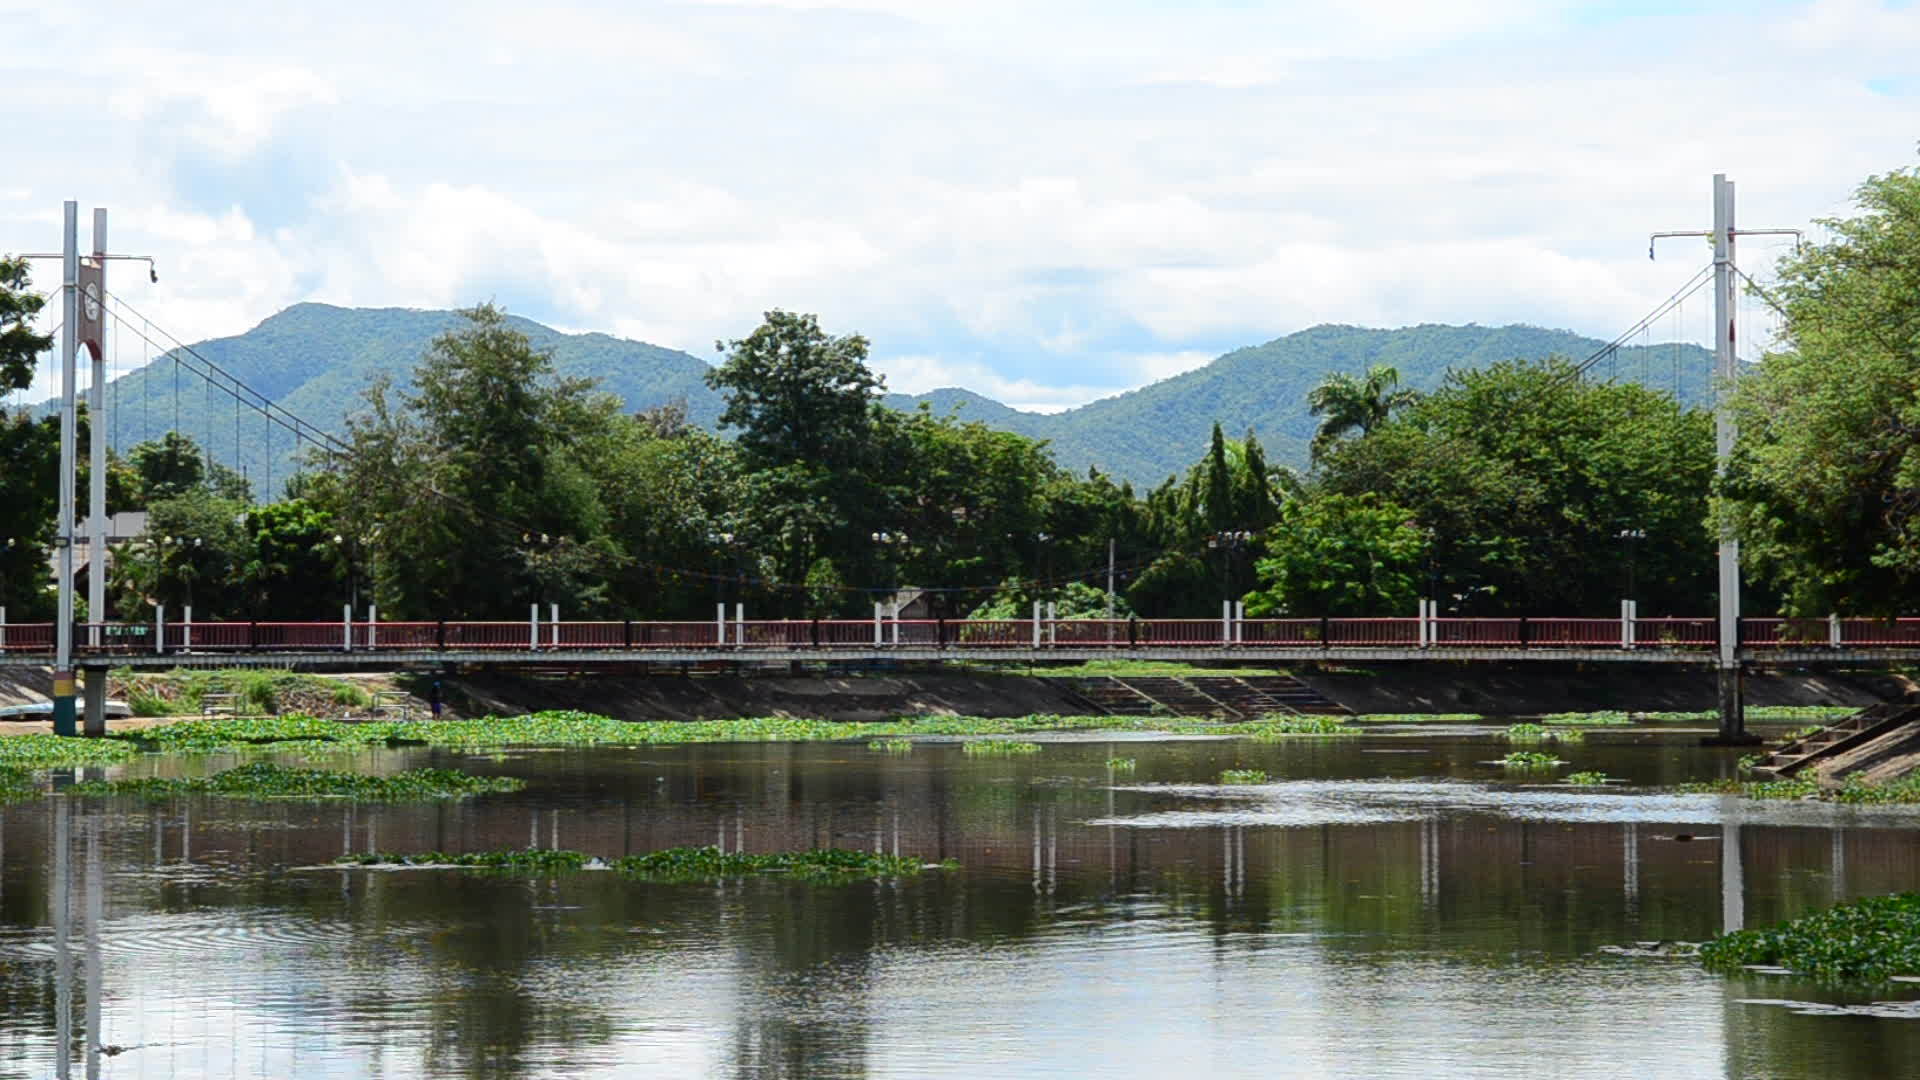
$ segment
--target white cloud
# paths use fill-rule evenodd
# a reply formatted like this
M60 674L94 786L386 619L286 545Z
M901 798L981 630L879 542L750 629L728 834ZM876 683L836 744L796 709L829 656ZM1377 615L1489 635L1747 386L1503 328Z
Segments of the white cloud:
M1912 163L1912 98L1868 91L1866 80L1915 80L1920 9L1859 0L1822 0L1753 12L1661 18L1658 35L1588 5L1528 0L1246 6L854 0L780 3L345 5L307 14L212 2L190 10L21 8L0 37L0 65L22 74L23 106L46 132L0 190L0 250L55 246L60 197L113 208L115 246L159 255L163 281L136 294L172 330L188 338L233 333L300 299L367 305L449 306L491 297L555 325L603 329L710 356L713 339L739 336L769 307L818 311L830 330L866 332L896 390L961 385L1024 407L1052 409L1189 369L1224 350L1318 323L1527 322L1610 336L1655 304L1693 268L1678 248L1650 266L1642 255L1649 230L1703 225L1712 171L1738 177L1744 222L1791 226L1836 210L1863 176ZM48 93L54 58L94 48L114 62L73 70L71 92Z

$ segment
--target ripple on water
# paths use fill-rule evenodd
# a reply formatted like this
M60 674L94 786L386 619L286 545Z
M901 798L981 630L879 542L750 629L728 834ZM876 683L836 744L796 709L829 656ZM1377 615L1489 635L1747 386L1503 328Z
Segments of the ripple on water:
M253 954L268 950L338 947L359 935L352 923L291 919L284 911L220 912L141 916L111 920L102 927L98 945L106 955L188 955ZM0 957L12 956L27 959L52 959L56 954L51 927L0 934ZM76 936L70 949L79 944Z
M1127 785L1116 790L1195 798L1196 806L1093 819L1089 825L1140 828L1200 828L1253 825L1284 827L1404 822L1467 813L1524 821L1691 824L1714 825L1731 820L1750 825L1885 827L1913 828L1920 807L1861 807L1819 802L1750 800L1723 796L1608 789L1499 785L1447 780L1397 781L1280 780L1260 785Z

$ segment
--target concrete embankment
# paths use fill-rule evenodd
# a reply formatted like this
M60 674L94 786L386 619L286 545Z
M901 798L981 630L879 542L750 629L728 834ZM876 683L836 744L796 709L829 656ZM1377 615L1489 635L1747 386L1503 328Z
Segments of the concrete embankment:
M1472 712L1499 715L1523 715L1596 710L1661 711L1697 711L1717 709L1717 687L1712 671L1657 664L1459 663L1455 662L1296 673L1310 687L1355 713L1427 713ZM1763 669L1748 673L1745 699L1750 706L1867 706L1920 693L1920 684L1902 673L1883 671L1800 671Z

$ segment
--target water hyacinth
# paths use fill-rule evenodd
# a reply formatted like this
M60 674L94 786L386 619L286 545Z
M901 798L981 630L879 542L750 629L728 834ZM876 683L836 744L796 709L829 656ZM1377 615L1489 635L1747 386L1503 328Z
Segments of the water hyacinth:
M1133 772L1137 765L1136 759L1130 758L1110 757L1106 762L1106 768L1116 772Z
M1920 893L1909 892L1854 901L1767 927L1735 931L1709 941L1699 950L1699 959L1708 970L1731 973L1747 965L1772 965L1824 980L1885 980L1896 975L1920 974Z
M1259 740L1269 740L1301 735L1339 735L1358 734L1357 730L1344 722L1343 718L1331 716L1267 713L1258 720L1237 725L1234 732Z
M1509 742L1543 742L1580 743L1585 741L1585 733L1579 730L1550 728L1540 724L1527 722L1510 725L1504 733Z
M137 750L127 744L109 739L82 739L43 733L31 733L0 737L0 768L35 770L70 767L119 764L136 756Z
M1264 770L1250 769L1227 769L1220 774L1219 782L1224 785L1244 785L1265 783L1269 776Z
M1515 751L1498 760L1506 768L1516 770L1543 770L1557 767L1566 763L1550 754L1533 751Z
M1565 784L1577 786L1599 786L1607 783L1610 779L1604 772L1592 771L1581 771L1570 774L1563 779Z
M888 753L902 754L912 752L913 744L911 740L894 738L896 739L880 739L871 741L866 745L869 750Z
M1041 749L1039 743L991 739L962 743L963 753L972 756L1015 756L1040 753Z
M458 853L426 852L403 854L381 852L347 855L334 861L343 865L409 867L464 867L507 872L547 874L600 867L642 880L666 882L711 881L774 873L813 883L841 883L870 878L911 877L919 874L927 866L918 858L833 848L788 852L766 853L724 852L716 846L684 846L602 861L580 851L533 849ZM948 859L939 869L956 869L958 864Z
M399 801L444 799L521 790L525 783L510 777L481 777L446 769L417 769L384 776L321 769L295 768L259 761L202 778L150 778L84 781L66 787L64 793L81 796L128 795L159 799L190 795L208 795L233 798L337 798L361 801Z

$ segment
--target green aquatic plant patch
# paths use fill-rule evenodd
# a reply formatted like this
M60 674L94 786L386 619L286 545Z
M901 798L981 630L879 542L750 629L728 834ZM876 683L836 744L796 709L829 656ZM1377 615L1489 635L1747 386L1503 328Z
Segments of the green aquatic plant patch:
M1568 775L1564 778L1563 782L1569 785L1578 786L1598 786L1606 784L1610 779L1604 772L1594 771L1580 771Z
M1550 728L1540 724L1528 722L1509 725L1504 734L1508 741L1523 743L1556 742L1568 744L1585 742L1585 733L1577 729L1563 728Z
M1268 780L1268 775L1264 770L1250 769L1227 769L1220 774L1219 782L1224 785L1238 785L1261 784Z
M1042 748L1038 743L1018 741L989 739L962 743L963 753L972 756L1016 756L1040 753Z
M1476 713L1442 713L1424 714L1384 713L1382 714L1362 714L1352 718L1355 722L1368 723L1441 723L1464 724L1475 723L1485 720L1485 715Z
M911 877L927 867L919 858L839 849L823 849L770 853L724 852L716 846L684 846L603 861L579 851L534 849L449 853L432 851L406 854L379 852L348 855L334 861L343 865L410 867L463 867L517 873L545 874L600 867L642 880L670 882L710 881L773 873L815 883L839 883L868 878ZM937 865L941 869L956 869L958 864L951 860Z
M294 768L267 762L254 762L205 777L189 778L149 778L83 781L64 788L66 794L89 796L130 795L151 798L169 798L187 795L208 795L233 798L339 798L360 801L400 801L444 799L521 790L523 781L505 777L482 777L445 769L415 769L385 776L320 769Z
M1709 781L1688 782L1678 785L1677 790L1684 794L1711 794L1740 795L1748 798L1777 800L1814 798L1820 795L1820 786L1811 780L1787 779L1760 781L1750 781L1729 778Z
M110 739L78 738L41 733L31 733L0 737L0 768L33 770L122 763L136 756L137 750L132 746Z
M1850 805L1920 805L1920 776L1910 776L1880 784L1869 783L1854 775L1837 787L1824 787L1812 779L1793 778L1759 781L1729 779L1681 784L1678 790L1683 793L1740 795L1747 798L1770 800L1814 800Z
M1358 734L1357 730L1344 722L1343 718L1333 716L1268 713L1259 719L1234 726L1234 732L1251 738L1264 740L1300 735L1337 735Z
M1517 770L1543 770L1557 767L1566 763L1550 754L1534 751L1514 751L1499 759L1499 763L1506 768Z
M1882 981L1897 975L1920 974L1920 893L1903 893L1854 901L1766 927L1735 931L1706 942L1698 952L1702 964L1711 971L1734 972L1748 965L1779 966L1803 975L1831 981Z
M872 740L867 744L867 748L873 751L897 754L910 753L914 747L911 740L897 738Z
M1137 766L1137 761L1133 758L1110 757L1106 762L1106 768L1116 772L1133 772Z
M1538 718L1543 724L1588 726L1617 725L1633 723L1640 717L1650 717L1656 714L1633 714L1618 710L1599 710L1584 712L1566 712L1546 714Z

